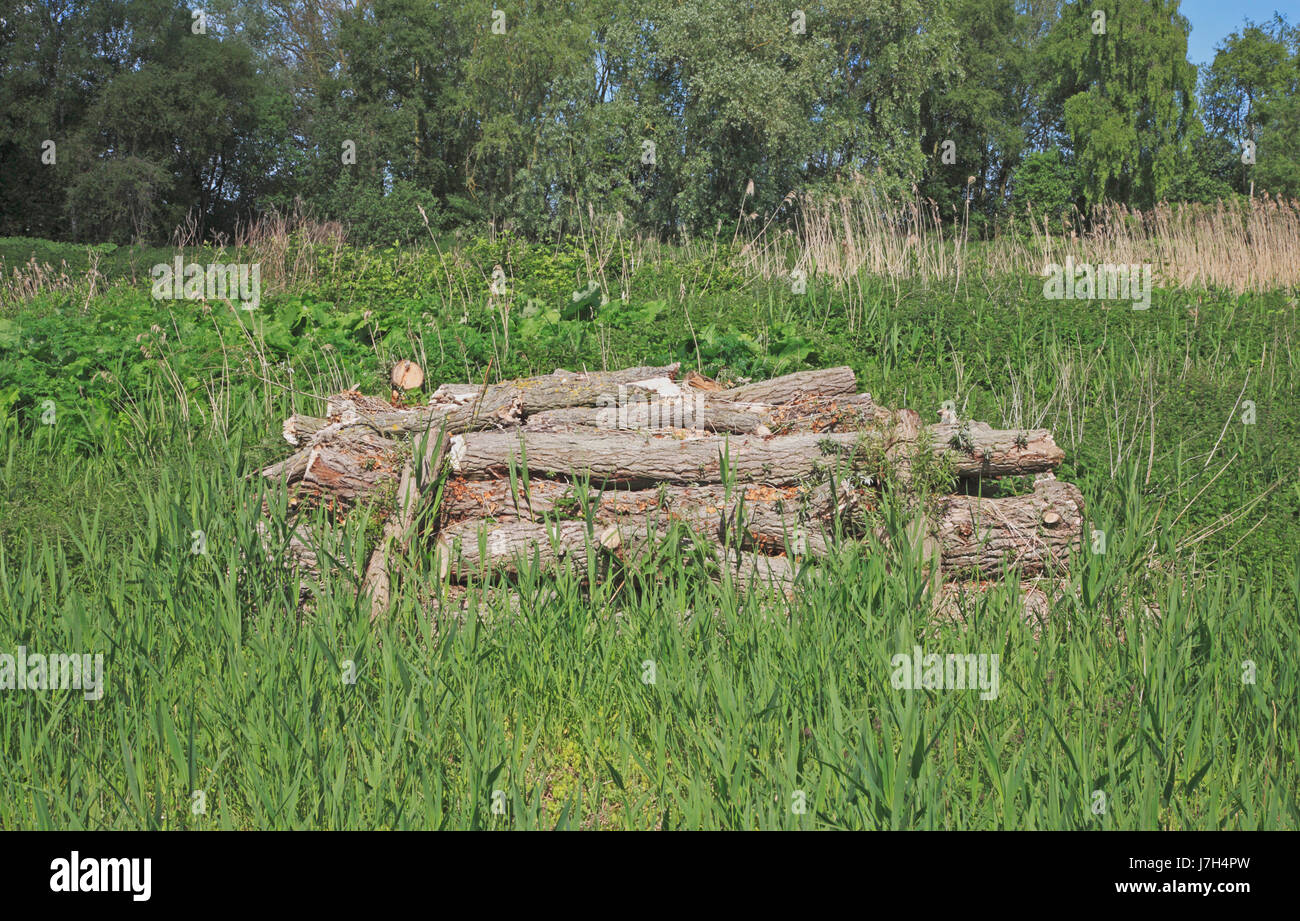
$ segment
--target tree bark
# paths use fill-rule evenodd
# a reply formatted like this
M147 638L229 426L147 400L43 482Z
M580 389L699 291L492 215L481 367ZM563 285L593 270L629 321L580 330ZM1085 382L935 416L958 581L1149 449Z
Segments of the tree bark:
M440 577L461 581L493 571L517 574L521 565L527 566L536 563L543 571L567 567L580 574L586 570L589 559L600 552L617 550L626 540L640 546L649 532L643 524L604 525L590 533L585 522L568 521L545 524L526 521L490 522L483 519L468 519L440 529L437 544Z
M400 553L406 548L418 513L428 501L431 487L437 482L448 447L448 437L444 434L430 434L427 439L420 469L416 470L412 459L408 459L403 468L397 494L396 506L386 522L380 541L371 555L363 581L361 593L371 597L371 622L388 612L391 582L388 567L389 556L395 545Z
M311 446L303 448L287 459L264 469L261 474L268 479L284 479L310 494L328 497L351 504L396 481L401 452L399 443L380 436L367 429L341 429L319 433Z
M869 393L811 397L771 406L768 426L774 434L790 434L802 432L846 432L889 423L893 415L889 410L877 405Z
M818 472L838 468L874 475L882 471L862 469L878 449L903 460L915 455L915 440L897 426L855 433L797 434L767 438L752 436L656 436L640 433L586 430L563 433L531 432L474 433L454 436L451 451L451 471L473 480L506 476L512 458L517 469L544 476L589 477L596 483L648 484L660 482L678 484L722 482L722 453L728 452L730 466L739 482L764 482L775 486L792 485ZM1064 459L1047 430L995 430L980 422L962 428L961 448L952 444L956 433L951 426L930 426L932 454L953 458L956 474L963 477L1017 475L1051 470Z
M675 363L667 366L631 368L613 372L563 373L508 381L483 387L471 384L444 384L432 395L431 404L446 403L467 406L477 415L497 412L517 404L524 416L543 411L578 406L597 406L601 397L616 398L617 386L661 378L674 379L681 365Z
M853 449L857 435L796 435L764 440L754 436L703 436L682 438L595 430L565 433L487 433L453 436L451 452L451 470L461 476L480 479L506 476L512 458L517 469L544 476L589 477L597 484L722 483L722 451L729 451L729 463L738 480L788 486L812 474L817 469L836 466L838 451Z
M361 407L343 395L336 395L329 400L330 419L295 414L286 418L283 429L284 438L292 445L306 445L322 432L334 427L335 431L355 429L390 436L428 432L435 434L444 424L452 434L517 425L522 417L518 404L501 405L488 412L475 412L472 406L448 404L400 409L389 407L379 410L366 406Z
M809 489L755 485L728 490L720 485L696 486L666 486L648 490L592 489L584 509L572 483L534 478L516 497L508 481L458 480L450 480L443 497L441 516L444 524L477 518L512 519L536 522L551 518L583 519L588 511L602 524L641 518L662 534L674 520L720 539L729 530L744 548L756 547L768 553L779 552L819 556L827 553L837 521L851 511L874 506L875 491L855 490L842 483L837 484L838 500L828 483ZM846 520L842 526L846 532L852 528Z
M269 523L264 519L256 523L255 528L268 561L278 562L286 569L297 569L307 577L305 581L317 584L322 576L334 566L333 560L338 559L347 565L346 555L347 551L338 533L331 530L323 533L318 540L302 522L293 522L286 541L273 537Z
M733 404L706 401L704 394L689 394L679 398L658 399L651 401L632 399L620 404L600 407L575 407L545 411L528 416L527 427L529 431L554 432L572 430L578 427L608 431L651 431L669 428L695 428L714 432L765 435L772 434L766 423L770 417L764 413L748 411Z
M623 394L627 399L598 408L577 407L539 412L528 417L528 431L548 432L571 431L578 427L615 431L651 431L668 428L693 428L720 433L767 435L816 432L853 431L889 420L889 412L876 406L869 394L854 394L836 397L812 397L785 404L732 402L710 393L687 391L682 396L663 399L639 399L636 394Z
M795 373L716 392L715 396L720 400L731 402L744 402L778 404L792 402L803 397L816 396L832 396L842 394L854 394L857 388L855 374L849 366Z
M956 424L942 423L927 426L936 448L952 453L956 460L958 475L966 477L993 477L1030 474L1054 470L1064 459L1064 452L1056 444L1050 431L1045 429L1013 430L998 430L982 422L965 422Z
M742 512L740 495L727 498L718 487L694 487L665 491L609 491L599 497L590 533L584 520L543 521L566 498L560 483L530 483L529 505L517 505L498 487L464 482L448 491L450 515L473 514L444 526L438 539L447 561L442 572L463 579L495 568L515 574L521 559L551 570L564 563L584 572L592 550L598 547L633 555L664 534L673 521L681 521L717 551L768 560L823 556L828 552L835 514L846 507L870 502L870 495L844 493L833 509L830 488L824 486L801 504L796 495L785 505L764 487L751 493ZM995 577L1005 568L1015 568L1022 577L1059 572L1080 544L1084 502L1076 486L1043 476L1030 494L991 499L952 495L941 500L928 532L944 578ZM733 545L723 534L738 516L743 540Z
M588 572L589 563L601 554L632 559L652 548L654 529L642 523L626 522L597 526L590 530L584 522L569 521L546 524L522 521L490 522L483 519L468 519L441 530L438 544L439 576L463 582L492 572L517 575L521 567L535 566L544 571L563 569L582 575ZM708 551L716 567L710 571L710 577L721 582L726 569L745 590L774 586L788 597L792 594L795 564L787 558L714 546Z
M726 551L720 549L715 552L714 557L719 570L710 574L713 582L724 583L724 572L729 573L733 583L746 593L759 592L773 592L789 600L795 595L795 580L798 568L797 564L786 556L769 556L762 553L750 552L737 553L734 549Z
M950 577L982 573L987 577L995 577L1004 566L1017 566L1022 574L1052 573L1063 570L1070 554L1080 546L1084 504L1080 489L1048 475L1038 477L1032 494L991 499L961 495L943 497L935 521L944 573Z

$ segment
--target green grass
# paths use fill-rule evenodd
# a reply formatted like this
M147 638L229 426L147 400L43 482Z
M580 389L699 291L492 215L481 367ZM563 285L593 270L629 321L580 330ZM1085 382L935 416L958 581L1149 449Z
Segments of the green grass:
M92 301L55 293L10 310L0 326L0 651L103 653L106 691L98 702L74 692L0 691L0 827L111 828L411 827L798 828L1297 828L1297 701L1300 697L1300 428L1296 304L1288 292L1242 297L1159 292L1150 311L1044 302L1035 279L1006 279L953 290L865 283L852 297L815 289L805 297L724 277L677 300L680 278L660 270L636 278L631 302L536 326L446 291L385 298L399 273L353 273L350 293L329 286L268 298L256 317L187 302L152 303L141 288L117 287ZM1053 428L1068 457L1060 476L1080 484L1107 552L1082 554L1042 630L1023 624L1014 592L996 589L968 608L964 625L932 623L922 563L897 547L868 546L808 571L798 601L779 605L694 576L688 541L590 588L568 576L523 574L515 610L501 592L470 591L467 617L432 619L427 605L441 594L427 550L408 555L394 616L376 629L355 594L373 530L364 510L345 525L337 575L302 606L296 579L267 560L254 530L264 498L282 535L285 500L249 474L285 452L278 426L288 412L320 408L310 396L348 382L378 393L391 356L423 356L430 383L553 369L697 359L708 373L755 374L847 363L881 402L932 413L950 398L964 417ZM912 650L1000 655L1000 694L894 690L890 658ZM166 342L136 341L154 325L171 332ZM43 400L56 403L57 423L41 424ZM193 531L205 532L207 554L192 553ZM1243 400L1255 403L1255 424L1242 423ZM538 270L558 291L553 259Z

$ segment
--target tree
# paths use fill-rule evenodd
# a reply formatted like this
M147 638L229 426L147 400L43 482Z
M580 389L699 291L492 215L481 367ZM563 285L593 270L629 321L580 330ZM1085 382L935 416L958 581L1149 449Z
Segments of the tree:
M121 50L126 18L125 3L115 0L83 5L69 0L0 0L0 234L65 237L69 230L63 207L68 188L75 175L72 134L85 120L88 103L95 91L124 66Z
M1030 213L1035 221L1046 221L1053 230L1060 230L1063 218L1073 209L1078 194L1079 178L1073 164L1067 162L1059 148L1028 153L1015 170L1011 188L1012 212L1018 217Z
M1044 45L1044 63L1056 75L1049 95L1060 105L1072 154L1079 170L1086 205L1114 199L1145 208L1168 195L1181 158L1189 155L1188 133L1195 115L1195 68L1187 60L1188 21L1179 11L1178 0L1109 0L1099 3L1066 2Z
M1300 109L1295 101L1300 87L1300 29L1291 27L1280 15L1267 25L1250 24L1228 36L1218 49L1213 62L1206 69L1202 79L1202 96L1207 128L1214 143L1213 172L1241 193L1249 191L1253 179L1258 186L1292 196L1300 194L1300 156L1295 145L1300 141ZM1255 164L1244 162L1242 155L1252 143Z
M1011 178L1038 131L1035 113L1042 108L1033 84L1033 56L1051 20L1045 3L1014 3L1007 0L958 0L951 15L959 27L954 71L924 94L922 102L923 148L928 158L928 176L923 193L956 209L968 186L974 194L975 207L991 215L1006 203Z

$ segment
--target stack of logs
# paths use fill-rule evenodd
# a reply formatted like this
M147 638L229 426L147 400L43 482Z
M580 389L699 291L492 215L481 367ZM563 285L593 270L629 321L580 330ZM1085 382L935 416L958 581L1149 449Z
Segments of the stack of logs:
M350 390L329 398L325 418L294 415L285 421L284 437L298 450L262 475L288 481L297 509L325 505L343 511L370 500L390 509L363 583L377 615L388 606L390 557L414 539L435 542L441 578L465 582L535 564L586 573L594 557L626 558L653 547L675 521L684 524L716 563L709 571L718 579L729 569L735 585L773 585L790 596L800 566L828 553L834 540L865 534L883 488L905 491L919 463L937 460L952 476L953 492L916 509L922 526L915 533L944 579L994 578L1013 567L1022 576L1058 572L1080 539L1084 501L1078 489L1051 474L1064 457L1048 430L998 430L980 422L943 421L926 426L912 409L884 409L858 390L853 370L843 367L794 374L729 388L671 365L602 372L554 374L487 385L443 384L425 405L404 407L396 389L388 402ZM1037 473L1032 492L988 499L985 479ZM288 550L309 569L317 563L311 546L296 538Z

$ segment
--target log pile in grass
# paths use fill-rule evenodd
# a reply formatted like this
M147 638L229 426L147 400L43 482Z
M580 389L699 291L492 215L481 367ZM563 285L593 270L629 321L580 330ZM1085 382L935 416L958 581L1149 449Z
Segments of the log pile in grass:
M283 425L291 456L263 470L264 477L287 481L299 508L323 504L343 512L368 502L383 505L387 518L363 580L377 616L388 606L390 559L413 541L436 549L437 577L462 583L520 572L520 568L569 569L588 578L650 553L672 534L688 534L711 577L749 588L768 586L790 597L801 569L829 555L837 544L884 533L879 513L883 501L898 503L912 516L914 541L947 580L1050 575L1061 570L1080 540L1084 505L1078 488L1054 478L1064 454L1046 429L1000 430L978 421L924 423L914 410L884 408L859 390L852 370L844 367L798 373L728 388L672 365L590 373L564 372L491 384L441 384L425 405L403 406L397 389L389 402L350 390L328 398L325 417L291 416ZM1030 475L1036 480L1017 494L996 495L996 478ZM409 361L394 371L394 386L424 377Z

